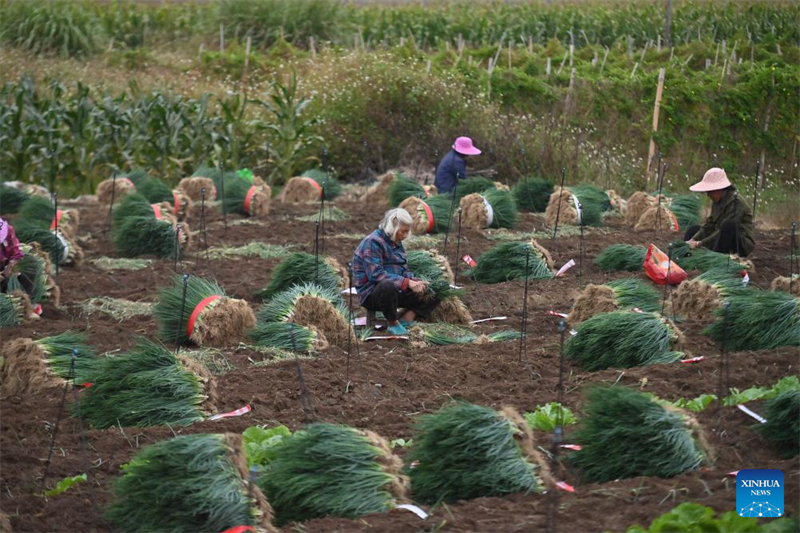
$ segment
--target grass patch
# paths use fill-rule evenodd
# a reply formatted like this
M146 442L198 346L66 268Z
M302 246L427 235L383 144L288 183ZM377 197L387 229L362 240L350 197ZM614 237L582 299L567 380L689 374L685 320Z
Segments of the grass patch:
M324 220L335 222L349 219L350 215L343 210L335 206L327 206L324 210ZM319 213L315 213L310 215L296 217L296 220L308 222L316 222L319 218Z
M190 350L181 350L181 354L190 358L200 363L214 375L223 375L228 372L237 369L225 356L221 350L214 348L203 347L198 349Z
M101 313L106 314L119 321L125 320L139 316L151 315L153 304L146 302L135 302L127 300L108 297L94 297L75 304L79 307L87 314Z
M405 248L409 250L415 250L437 248L442 243L444 236L440 234L434 235L413 235L407 238L403 243Z
M337 238L351 240L358 240L358 241L362 240L365 236L364 234L356 233L342 233L334 236L333 237L333 238Z
M291 351L278 348L264 347L256 346L252 345L240 344L239 348L246 348L262 354L264 358L257 361L250 358L251 366L256 367L264 367L272 364L297 358L302 359L311 359L315 357L306 353L296 353Z
M101 257L96 259L90 260L92 264L103 270L139 270L149 267L155 261L151 259L114 258L108 257Z
M238 219L227 222L229 226L251 225L266 226L266 221L250 218L241 218L243 219Z
M291 253L290 246L268 244L261 242L251 242L243 246L235 247L226 247L228 246L210 248L208 251L209 258L214 259L227 259L236 256L258 257L264 259L282 258L287 256Z

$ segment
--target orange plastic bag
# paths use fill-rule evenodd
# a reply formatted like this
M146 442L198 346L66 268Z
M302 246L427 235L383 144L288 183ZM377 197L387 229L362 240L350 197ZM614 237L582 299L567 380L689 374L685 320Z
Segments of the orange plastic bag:
M648 277L658 285L670 284L671 285L677 285L687 279L687 273L679 266L674 262L672 262L666 254L653 244L651 244L647 251L643 266Z

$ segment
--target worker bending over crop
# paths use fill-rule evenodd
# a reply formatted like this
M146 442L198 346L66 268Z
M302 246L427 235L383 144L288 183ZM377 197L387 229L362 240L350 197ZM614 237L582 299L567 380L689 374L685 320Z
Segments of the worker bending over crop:
M428 292L428 283L416 278L408 268L406 255L402 242L410 233L412 218L406 210L397 207L386 212L382 221L377 229L363 239L355 251L353 261L353 276L360 304L369 310L382 312L388 323L388 332L394 335L403 335L408 333L407 328L413 326L416 318L428 318L433 309L439 304L439 300ZM398 307L405 308L402 314L398 313Z
M467 179L466 162L465 158L470 156L479 155L482 151L474 146L471 138L462 136L456 139L450 151L441 160L436 170L435 185L439 194L452 192L456 187L457 181Z
M738 192L728 179L724 170L720 168L711 168L705 174L702 181L690 187L691 192L705 192L709 198L713 201L711 213L702 226L696 225L688 228L684 238L691 248L704 247L720 253L734 253L744 257L750 254L755 247L754 236L754 224L751 210L739 196Z
M8 222L0 217L0 292L6 292L7 281L11 274L13 266L24 257L19 241L13 228Z

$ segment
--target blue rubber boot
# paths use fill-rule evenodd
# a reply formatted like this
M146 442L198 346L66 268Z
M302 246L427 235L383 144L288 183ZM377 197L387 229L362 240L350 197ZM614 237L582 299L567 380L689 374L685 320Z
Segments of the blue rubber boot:
M390 334L398 336L403 336L408 334L408 330L401 324L390 326L386 329Z

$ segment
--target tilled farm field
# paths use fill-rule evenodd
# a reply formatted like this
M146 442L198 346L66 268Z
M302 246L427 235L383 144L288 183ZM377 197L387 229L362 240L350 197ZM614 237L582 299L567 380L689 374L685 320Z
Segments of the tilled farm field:
M350 375L347 381L347 352L333 346L317 357L300 360L312 407L305 410L295 360L269 361L264 354L244 345L221 350L227 363L218 369L216 412L227 412L249 404L253 411L243 416L179 427L85 429L86 453L82 450L79 419L67 416L60 422L49 476L50 482L91 469L93 486L83 483L56 497L43 498L41 480L64 389L57 385L40 394L7 398L0 402L2 418L0 504L14 531L113 531L101 511L112 499L112 485L121 468L142 447L178 434L240 432L251 426L284 424L294 431L311 421L328 421L372 430L389 439L411 438L416 416L434 411L454 398L496 408L509 404L522 413L557 400L559 365L558 319L546 311L569 312L576 295L586 284L645 274L603 273L591 263L594 256L611 243L667 245L668 237L630 231L619 218L609 217L604 228L587 233L584 261L558 279L530 282L527 362L521 361L519 341L415 348L402 341L363 342L350 356ZM556 531L624 531L631 523L645 525L685 500L700 503L725 513L736 506L735 482L727 473L746 468L772 468L784 471L786 514L796 516L800 499L800 470L796 459L784 460L751 428L755 421L733 406L718 411L714 405L696 415L718 455L713 465L669 479L641 477L600 484L585 484L564 464L557 477L576 487L574 493L559 492L476 499L433 508L426 522L403 510L351 520L328 518L283 527L283 531L540 531L555 521ZM63 294L60 308L45 304L42 320L2 330L2 343L21 337L39 338L69 330L83 331L98 352L120 353L132 347L139 336L155 337L157 326L151 315L119 320L101 312L89 314L81 303L96 296L140 302L154 302L158 291L176 271L173 260L158 260L140 270L103 270L90 260L118 255L103 231L107 208L88 203L77 205L81 213L80 232L87 259L81 267L61 269L58 281ZM619 383L672 400L718 392L720 348L700 333L709 321L682 321L680 327L687 337L687 355L705 357L701 362L588 372L566 361L564 404L580 416L584 389L591 383ZM215 209L208 212L208 247L235 247L258 241L313 252L315 223L297 219L317 212L317 205L274 204L269 217L255 224L234 224L240 218L231 214L227 230ZM228 295L261 305L253 293L266 285L279 259L233 256L228 259L206 259L197 230L193 247L177 270L217 279ZM521 327L524 282L518 281L479 286L462 274L457 281L467 289L463 299L475 319L507 315L507 320L487 322L474 326L478 334ZM784 376L797 375L800 351L795 348L730 353L729 386L743 389L753 386L770 386ZM349 214L350 219L325 224L324 252L346 265L359 239L375 228L386 206L339 200L335 205ZM789 275L789 236L786 232L759 231L751 283L767 289L773 277ZM572 258L579 262L579 236L539 239L560 266ZM496 243L491 232L464 230L460 251L476 258ZM543 217L524 213L516 232L545 231ZM451 265L456 268L455 231L447 243ZM540 447L550 450L550 434L535 432ZM67 404L83 392L69 391ZM189 221L195 231L200 225L196 217Z

